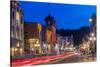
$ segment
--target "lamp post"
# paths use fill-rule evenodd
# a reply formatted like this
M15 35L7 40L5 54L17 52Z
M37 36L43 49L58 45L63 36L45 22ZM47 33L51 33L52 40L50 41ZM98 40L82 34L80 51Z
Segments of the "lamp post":
M95 54L95 48L94 50L96 43L95 45L96 40L95 33L91 32L93 33L90 33L90 38L89 38L91 45L90 44L91 47L90 48L92 56L96 55Z
M96 46L96 14L94 12L89 20L90 24L90 35L89 39L90 43L90 48L92 56L94 57L94 56L96 52L96 48L95 50Z
M89 22L92 23L93 21L92 17L91 19L90 17Z

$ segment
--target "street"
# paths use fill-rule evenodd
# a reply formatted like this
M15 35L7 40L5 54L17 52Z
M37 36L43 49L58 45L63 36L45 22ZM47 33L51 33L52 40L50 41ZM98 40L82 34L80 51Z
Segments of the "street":
M88 57L85 55L81 55L80 53L76 52L68 52L60 55L52 56L45 56L33 58L24 59L16 60L12 61L11 64L12 67L21 66L30 66L39 65L42 64L40 65L53 64L57 64L66 63L70 63L83 62L90 62L95 61L91 58L93 57Z
M79 55L81 56L75 55L74 55L68 58L61 59L55 62L56 61L48 63L51 64L56 64L69 63L74 63L87 62L92 62L96 60L91 59L94 57L87 57L83 56Z
M67 61L64 59L68 59L68 60L72 58L73 56L75 58L80 56L80 54L75 52L68 52L60 55L52 56L46 56L34 58L29 58L31 59L27 58L29 59L21 59L12 61L11 64L12 67L19 66L30 66L35 65L46 64L50 64L57 63L62 62L62 63ZM74 60L69 60L72 61ZM51 62L52 60L52 63Z

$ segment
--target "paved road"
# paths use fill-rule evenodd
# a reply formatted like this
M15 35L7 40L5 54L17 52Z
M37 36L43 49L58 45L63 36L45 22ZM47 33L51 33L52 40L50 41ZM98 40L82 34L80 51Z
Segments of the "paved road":
M81 53L72 52L68 52L70 53L61 54L63 55L51 56L46 56L34 58L24 59L12 61L11 65L13 66L11 67L19 66L17 67L24 66L28 66L39 65L44 64L42 65L49 64L54 64L67 63L71 63L82 62L86 61L84 62L88 61L86 62L91 61L92 61L90 57L90 59L86 59L88 58L79 54Z
M68 58L74 55L78 55L72 52L67 52L69 53L60 54L62 55L50 56L46 56L34 58L24 59L15 60L11 62L12 67L17 66L24 66L28 65L28 66L32 65L36 65L45 64L46 62L46 64L52 61L54 62L65 58Z
M56 64L69 63L74 63L87 62L92 62L97 60L93 59L93 57L88 57L80 55L81 56L77 55L79 56L76 55L74 55L68 58L60 59L60 60L48 63L49 64Z

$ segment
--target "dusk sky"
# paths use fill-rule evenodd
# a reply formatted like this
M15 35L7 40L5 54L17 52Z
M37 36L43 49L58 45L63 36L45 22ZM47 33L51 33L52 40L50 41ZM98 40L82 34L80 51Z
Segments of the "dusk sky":
M20 3L22 10L24 14L24 21L29 22L37 22L43 25L45 25L45 21L44 20L46 16L47 18L48 14L49 14L54 17L54 18L56 21L56 25L57 29L79 29L79 28L84 26L88 26L90 25L89 23L89 19L93 13L96 13L96 6L88 5L82 5L66 4L51 3L47 4L49 3L34 2L24 1L20 1Z

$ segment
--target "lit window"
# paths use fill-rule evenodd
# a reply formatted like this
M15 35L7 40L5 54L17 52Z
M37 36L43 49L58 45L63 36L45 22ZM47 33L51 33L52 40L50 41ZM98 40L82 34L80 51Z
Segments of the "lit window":
M14 56L14 48L12 46L11 51L11 55Z
M18 41L17 46L18 48L20 45Z
M14 51L16 52L18 49L19 48L15 48Z
M19 12L16 12L16 19L19 20L20 20L20 17Z
M17 10L16 15L16 22L19 26L20 24L20 14Z

